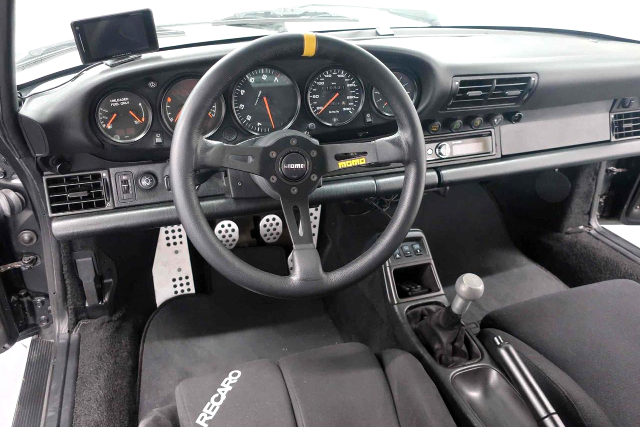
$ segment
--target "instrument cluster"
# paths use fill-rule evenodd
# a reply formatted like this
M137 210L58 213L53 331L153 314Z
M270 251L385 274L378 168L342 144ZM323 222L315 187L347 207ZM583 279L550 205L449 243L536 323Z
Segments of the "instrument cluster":
M394 115L388 103L378 89L371 87L367 90L361 78L343 67L325 67L315 72L307 81L303 98L299 85L294 78L281 69L269 65L251 71L235 82L228 92L228 106L223 95L215 100L207 111L203 111L203 134L209 137L219 130L229 110L234 124L250 135L264 135L274 131L291 127L298 117L304 100L304 107L311 117L321 125L329 127L340 127L352 122L361 112L369 97L372 108L383 119L391 119ZM150 130L154 115L152 103L137 91L121 88L108 93L101 98L96 108L95 121L100 134L115 145L128 145L143 138ZM169 81L160 93L159 119L165 131L172 134L180 118L185 102L198 83L200 75L186 75ZM417 80L406 71L394 70L396 76L404 87L411 100L416 104L418 99L419 87Z

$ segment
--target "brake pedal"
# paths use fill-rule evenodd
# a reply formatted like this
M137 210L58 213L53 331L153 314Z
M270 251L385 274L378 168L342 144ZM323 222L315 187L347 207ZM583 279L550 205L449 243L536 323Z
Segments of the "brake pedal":
M187 237L182 225L165 227L160 228L152 271L156 302L158 307L165 301L177 296L195 293L192 269L189 253Z
M267 243L274 243L281 237L283 230L282 219L278 216L273 214L269 214L264 217L260 222L259 226L260 234L261 238Z
M218 239L222 242L225 247L229 249L233 249L238 242L239 238L239 227L234 221L228 220L221 221L215 226L214 233Z
M318 247L317 246L317 242L319 230L319 226L321 213L321 204L316 207L309 209L311 227L312 231L312 235L314 246ZM293 261L292 254L289 254L288 260L289 272L293 271Z

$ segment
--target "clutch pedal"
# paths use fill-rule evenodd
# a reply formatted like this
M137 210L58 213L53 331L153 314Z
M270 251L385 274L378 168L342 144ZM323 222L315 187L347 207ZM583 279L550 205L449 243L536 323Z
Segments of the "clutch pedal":
M152 271L156 301L157 307L167 300L177 296L195 293L192 269L189 253L187 237L182 225L163 227L160 229Z

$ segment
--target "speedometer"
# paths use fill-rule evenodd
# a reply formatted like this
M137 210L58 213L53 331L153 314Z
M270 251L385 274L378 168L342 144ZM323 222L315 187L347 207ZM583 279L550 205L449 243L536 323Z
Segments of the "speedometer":
M199 79L195 78L187 78L178 81L171 86L166 92L162 101L162 115L165 125L173 132L181 115L183 106ZM221 95L206 112L203 124L203 134L205 137L214 133L222 123L224 115L224 100Z
M282 72L273 68L263 67L252 71L245 75L233 88L232 103L234 114L239 123L248 131L254 134L266 134L278 130L288 128L294 121L299 111L300 103L300 94L297 86L294 81Z
M323 71L311 80L307 93L307 101L312 114L321 122L329 126L339 126L347 124L355 118L362 108L364 100L364 89L361 80L355 75L348 71L338 68L332 68Z

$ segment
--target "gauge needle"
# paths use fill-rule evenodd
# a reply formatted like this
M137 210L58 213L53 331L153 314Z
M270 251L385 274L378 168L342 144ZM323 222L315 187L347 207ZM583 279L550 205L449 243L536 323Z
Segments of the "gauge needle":
M178 112L175 118L174 123L178 123L177 122L181 114L182 110L182 107Z
M142 123L144 121L142 120L136 116L137 115L130 110L129 111L130 115L132 115L138 122Z
M270 121L273 129L275 129L275 126L270 109L267 98L265 95L263 98Z
M117 113L114 113L111 118L107 124L107 127L109 127L112 123L116 117L117 115Z
M327 102L317 114L318 115L320 115L339 95L339 92L338 92Z

